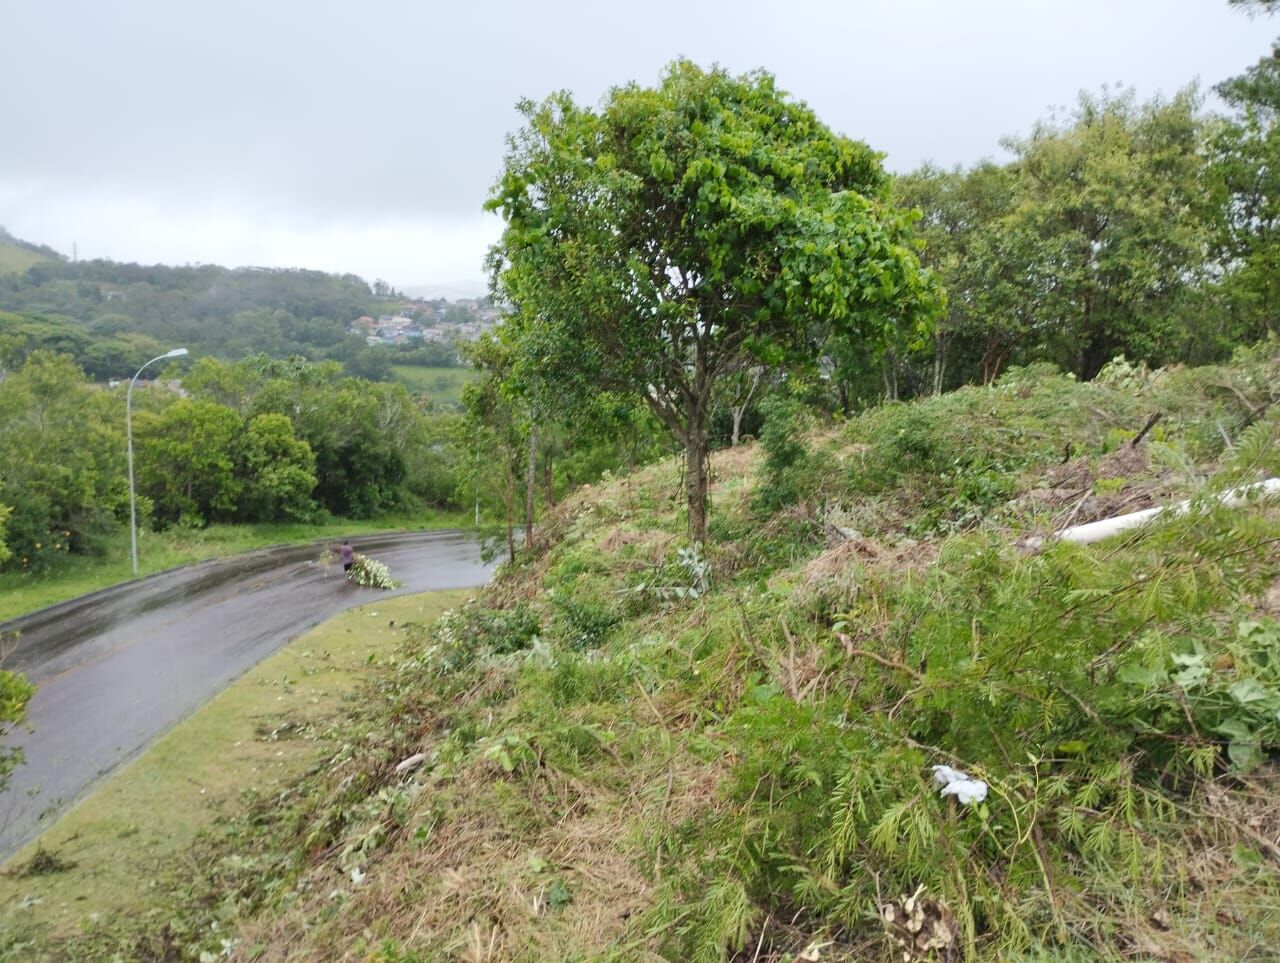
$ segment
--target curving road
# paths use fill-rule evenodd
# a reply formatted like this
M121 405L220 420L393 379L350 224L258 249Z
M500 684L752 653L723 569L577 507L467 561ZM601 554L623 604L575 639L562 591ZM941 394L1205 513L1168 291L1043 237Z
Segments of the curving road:
M173 570L85 596L0 626L0 634L19 633L17 646L5 659L4 668L23 673L38 686L23 727L2 742L23 747L26 757L0 793L0 860L34 838L55 816L87 791L94 782L143 750L150 742L281 645L342 610L391 595L481 585L491 574L474 539L459 532L396 533L352 540L357 549L387 563L402 587L390 593L349 585L338 566L319 566L320 544L268 549Z

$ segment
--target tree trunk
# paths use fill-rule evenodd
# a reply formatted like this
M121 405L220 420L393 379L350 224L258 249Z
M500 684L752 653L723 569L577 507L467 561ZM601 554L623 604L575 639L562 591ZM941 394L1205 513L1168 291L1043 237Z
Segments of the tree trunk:
M525 539L526 549L532 549L534 545L534 516L536 489L536 469L537 441L538 433L536 420L531 420L529 436L529 448L526 469Z
M989 386L995 379L999 370L999 345L998 341L992 332L988 331L985 340L984 351L981 361L981 369L982 385Z
M685 482L691 538L696 543L705 545L707 536L708 450L705 425L691 425L686 443L686 473Z
M885 397L889 401L898 401L898 386L896 368L896 359L891 351L886 353L881 362Z
M1090 380L1095 377L1110 359L1107 344L1101 336L1090 337L1081 352L1080 368L1078 374L1082 381Z
M515 507L517 495L518 478L516 468L509 457L506 461L506 468L502 493L503 497L506 525L507 544L509 561L514 565L515 559L515 544L514 540L515 518Z
M835 388L839 407L842 415L848 417L851 412L851 399L848 383L841 379L835 381Z
M686 474L685 481L691 539L696 544L705 544L707 537L708 465L709 456L708 433L709 407L711 403L712 383L707 371L704 357L700 350L696 357L687 428L684 437L686 452Z
M746 397L740 405L731 405L730 408L733 422L731 443L731 447L737 447L740 439L740 428L742 419L759 384L763 374L763 368L755 367L749 372L751 376L750 386Z
M946 361L946 340L942 334L935 334L935 346L933 372L932 395L937 396L941 395L945 377Z
M1082 381L1092 380L1115 355L1117 346L1096 319L1098 314L1093 296L1090 294L1085 296L1084 305L1083 329L1085 333L1085 340L1081 350L1079 377Z
M1091 380L1113 356L1114 344L1104 329L1106 317L1103 313L1101 323L1097 320L1099 316L1098 306L1095 302L1095 291L1086 289L1083 297L1081 329L1084 333L1084 341L1081 347L1078 376L1083 381ZM1086 261L1086 268L1091 264Z

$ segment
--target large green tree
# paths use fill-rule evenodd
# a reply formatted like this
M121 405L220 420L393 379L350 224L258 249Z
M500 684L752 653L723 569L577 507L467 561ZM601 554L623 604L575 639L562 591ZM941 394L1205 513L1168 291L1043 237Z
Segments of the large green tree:
M1221 265L1221 305L1227 321L1220 334L1234 342L1255 340L1270 332L1280 332L1280 44L1274 45L1271 53L1240 75L1217 86L1216 91L1234 110L1234 116L1219 126L1210 141L1216 185L1221 191L1221 228L1215 250Z
M487 205L505 217L506 231L490 256L493 292L514 309L512 342L526 365L567 393L579 386L638 394L684 447L689 525L695 541L706 539L708 427L717 380L756 364L814 356L832 333L852 334L872 353L899 328L925 324L938 301L908 238L909 216L887 203L887 180L875 151L827 129L807 106L783 94L764 71L738 76L677 60L654 89L631 85L613 89L599 111L581 107L565 92L520 106L527 123L510 141L503 174Z
M115 514L123 504L127 510L127 487L124 460L123 410L109 393L92 390L71 358L38 350L29 355L13 372L0 377L0 504L10 508L2 539L12 555L4 565L29 572L50 566L68 554L88 552L96 538L115 526Z
M1037 241L1016 216L1019 204L1015 168L986 162L971 169L944 171L928 166L895 180L895 194L905 206L921 209L924 218L916 228L924 244L923 262L935 272L947 293L946 311L934 327L929 382L933 394L975 379L990 384L1019 348L1036 334L1041 293L1037 287L1027 284L1027 267L1032 260Z
M240 518L247 521L308 520L316 514L318 507L310 497L318 482L314 473L315 457L306 441L295 437L293 425L284 414L264 413L249 419L236 446L236 472L243 484L238 506Z
M1203 191L1203 128L1193 90L1170 99L1137 104L1131 94L1083 96L1068 124L1040 123L1029 137L1008 142L1015 152L1016 206L1001 222L1001 229L1033 241L1012 251L1015 283L1031 293L1029 323L1036 332L1042 351L1088 379L1118 352L1159 364L1173 354L1183 334L1177 322L1179 309L1203 275L1212 219L1212 199Z
M245 481L236 472L236 447L244 430L244 420L234 410L215 403L182 398L167 406L158 416L147 413L135 419L134 432L137 450L137 490L151 500L154 520L165 524L180 521L196 525L234 519Z

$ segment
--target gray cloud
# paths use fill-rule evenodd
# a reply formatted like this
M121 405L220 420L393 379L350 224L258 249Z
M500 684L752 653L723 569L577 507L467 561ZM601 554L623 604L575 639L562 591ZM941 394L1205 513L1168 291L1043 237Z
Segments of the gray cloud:
M594 103L615 83L656 81L663 65L678 55L743 71L763 66L833 127L885 151L890 168L905 171L928 159L948 166L998 154L1000 136L1024 132L1054 104L1070 104L1079 90L1113 81L1137 86L1140 95L1169 94L1198 77L1208 84L1237 72L1266 52L1276 24L1242 17L1215 0L1086 0L1073 4L920 0L913 3L654 0L642 7L558 0L464 5L385 0L357 4L294 0L197 4L175 0L47 0L7 10L0 79L7 96L0 162L0 224L36 241L122 259L302 265L381 276L400 284L481 285L480 259L499 228L479 210L501 164L504 136L518 124L515 101L565 88Z

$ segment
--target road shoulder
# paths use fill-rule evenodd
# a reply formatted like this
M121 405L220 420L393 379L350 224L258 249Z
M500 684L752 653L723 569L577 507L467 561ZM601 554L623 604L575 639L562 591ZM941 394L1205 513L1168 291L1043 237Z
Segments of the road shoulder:
M0 932L63 933L90 926L99 916L145 905L159 878L158 868L181 860L198 833L223 813L234 811L245 788L268 792L283 785L318 761L317 731L358 689L369 663L391 654L406 624L430 622L472 594L465 589L383 598L341 614L311 630L266 659L156 741L144 754L114 774L0 867ZM21 872L34 862L50 871L32 875Z

